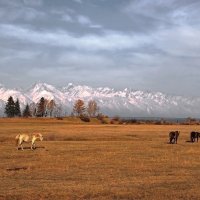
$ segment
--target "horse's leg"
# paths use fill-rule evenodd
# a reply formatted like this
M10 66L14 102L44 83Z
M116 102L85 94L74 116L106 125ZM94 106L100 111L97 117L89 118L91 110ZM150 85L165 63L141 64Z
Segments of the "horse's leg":
M21 148L22 152L24 150L21 142L21 146L20 144Z
M170 144L173 144L173 138L170 134L169 140L170 138Z
M34 146L35 144L33 140L31 143L31 150L34 150Z
M19 140L18 145L18 149L20 145L22 151L23 150L24 150L22 145L23 141L24 140Z
M19 145L20 145L18 140L17 144L17 148L16 146L17 150L19 150Z
M178 135L176 138L176 145L178 140Z

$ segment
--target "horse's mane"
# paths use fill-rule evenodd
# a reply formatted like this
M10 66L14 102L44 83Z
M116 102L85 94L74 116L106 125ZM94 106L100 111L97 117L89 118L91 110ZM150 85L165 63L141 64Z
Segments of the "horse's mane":
M43 135L40 133L33 133L32 136L41 137Z

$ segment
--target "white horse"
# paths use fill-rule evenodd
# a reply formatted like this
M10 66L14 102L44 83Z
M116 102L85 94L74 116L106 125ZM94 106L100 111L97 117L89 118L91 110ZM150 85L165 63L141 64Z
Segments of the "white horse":
M16 141L17 149L18 151L20 146L22 150L24 150L22 144L25 142L31 142L31 150L34 150L36 148L35 145L35 141L39 139L41 142L43 139L43 137L41 133L33 133L32 136L30 136L27 134L19 134L15 137Z

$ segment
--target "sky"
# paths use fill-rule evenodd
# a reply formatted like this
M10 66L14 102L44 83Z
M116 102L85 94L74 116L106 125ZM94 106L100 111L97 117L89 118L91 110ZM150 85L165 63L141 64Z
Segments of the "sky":
M64 86L71 82L75 84L88 85L94 87L109 87L117 89L131 88L136 90L153 91L158 91L170 94L193 96L200 96L199 86L200 80L200 0L98 0L4 0L0 0L0 83L8 87L18 87L27 88L31 85L37 82L45 82L57 86Z

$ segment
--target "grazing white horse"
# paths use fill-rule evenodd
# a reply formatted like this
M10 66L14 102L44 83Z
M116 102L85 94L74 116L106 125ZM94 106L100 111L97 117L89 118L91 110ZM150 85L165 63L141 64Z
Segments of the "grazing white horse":
M41 142L43 139L43 137L41 133L33 133L32 136L30 136L27 134L19 134L15 137L16 141L17 149L18 151L20 146L22 150L24 150L22 144L25 142L31 142L31 150L34 150L35 148L35 141L39 139Z

